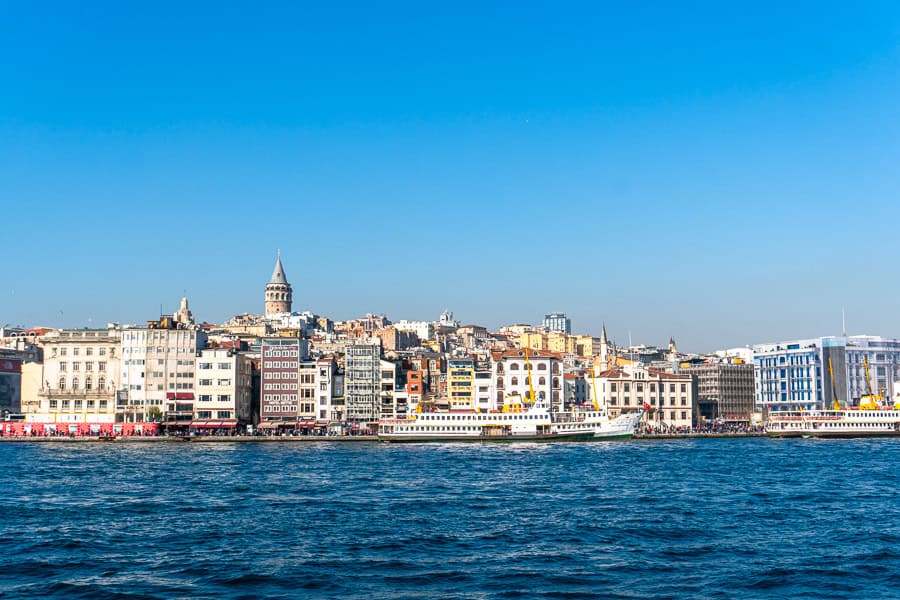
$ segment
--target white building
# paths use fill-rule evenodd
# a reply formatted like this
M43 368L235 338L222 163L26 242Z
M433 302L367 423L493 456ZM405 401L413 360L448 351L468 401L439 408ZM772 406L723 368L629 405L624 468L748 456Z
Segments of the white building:
M194 389L196 354L206 346L207 337L205 332L196 329L177 328L171 318L165 317L159 321L150 321L147 328L126 327L122 331L122 357L120 377L121 389L119 397L118 418L129 422L144 421L156 411L150 409L155 406L165 417L170 424L188 425L193 418Z
M532 402L529 394L532 387L536 398L549 400L555 409L561 406L563 386L563 361L559 354L545 351L529 350L526 364L526 350L517 349L494 354L492 362L492 377L495 402L491 409L501 409L506 401L513 400ZM528 368L529 363L531 371L531 385L529 385Z
M861 397L867 393L864 361L868 362L872 392L883 395L888 402L900 395L900 340L880 337L862 335L845 337L833 336L754 345L752 349L755 372L756 398L757 407L778 410L814 409L832 405L836 398L841 404L858 405ZM829 362L835 377L833 389L829 369Z
M414 321L402 320L393 324L393 325L398 331L415 333L419 340L429 340L433 339L435 335L433 323L425 321Z
M202 429L236 429L251 423L252 364L249 356L231 349L208 348L200 351L197 355L194 388L193 418L192 427Z
M694 399L691 375L680 375L652 369L637 363L635 364L603 370L598 366L593 367L593 378L590 370L585 376L585 386L588 391L589 402L593 402L596 394L600 407L607 410L612 419L624 412L639 410L643 407L651 407L644 415L642 423L658 429L690 428L694 421Z
M38 340L44 351L44 360L40 379L42 383L38 392L38 406L25 414L27 422L110 423L115 421L117 384L119 376L121 349L121 330L113 323L105 330L66 330L52 331Z

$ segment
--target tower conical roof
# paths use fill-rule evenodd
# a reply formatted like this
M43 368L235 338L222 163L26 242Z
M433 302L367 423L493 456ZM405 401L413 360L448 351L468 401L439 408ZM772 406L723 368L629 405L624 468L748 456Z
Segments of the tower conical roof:
M282 264L280 258L280 252L279 250L275 266L273 273L269 282L271 284L281 284L286 285L288 284Z

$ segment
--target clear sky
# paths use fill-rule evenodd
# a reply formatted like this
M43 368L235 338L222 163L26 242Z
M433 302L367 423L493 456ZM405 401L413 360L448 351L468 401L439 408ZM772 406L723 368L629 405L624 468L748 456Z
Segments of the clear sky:
M36 2L0 3L0 220L4 230L0 325L98 326L108 321L138 322L175 309L185 288L197 318L217 322L240 312L259 312L278 247L294 291L294 307L341 319L380 311L392 318L434 319L447 307L461 320L494 327L511 322L539 323L545 311L568 311L576 331L599 333L601 320L618 342L663 343L674 334L681 349L699 351L804 336L840 334L841 305L846 306L849 332L900 336L898 242L900 171L900 2L440 3L155 3Z

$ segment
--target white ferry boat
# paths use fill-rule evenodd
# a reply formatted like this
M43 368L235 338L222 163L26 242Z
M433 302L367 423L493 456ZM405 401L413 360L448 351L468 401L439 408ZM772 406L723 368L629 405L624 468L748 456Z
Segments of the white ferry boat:
M512 441L575 441L628 439L632 437L635 428L641 419L643 411L625 413L611 420L605 410L594 410L551 411L545 402L539 401L529 408L499 412L452 411L415 414L403 419L383 419L379 421L378 438L383 442L471 441L507 442Z
M774 411L769 414L766 430L770 437L859 437L896 436L900 435L900 406L883 406L873 409L808 410L801 411Z

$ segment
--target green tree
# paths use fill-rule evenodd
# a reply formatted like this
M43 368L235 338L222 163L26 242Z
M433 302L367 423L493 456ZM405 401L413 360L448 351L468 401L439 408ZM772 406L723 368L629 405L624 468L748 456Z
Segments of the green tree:
M162 412L160 408L156 406L152 406L147 409L146 413L146 417L147 421L152 422L160 422L162 418Z

